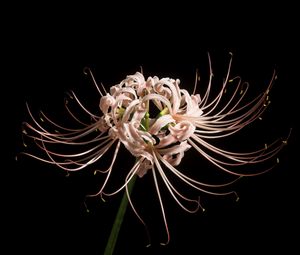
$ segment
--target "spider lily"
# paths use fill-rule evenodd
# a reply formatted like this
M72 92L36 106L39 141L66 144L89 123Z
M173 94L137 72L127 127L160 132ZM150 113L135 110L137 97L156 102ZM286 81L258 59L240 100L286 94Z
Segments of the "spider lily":
M165 244L169 242L170 238L165 210L158 182L159 177L178 205L191 214L201 208L199 199L193 199L184 195L169 177L176 177L186 185L198 191L214 195L234 195L238 198L234 191L223 192L221 188L230 185L243 176L253 176L267 172L274 167L273 163L266 167L265 163L271 160L280 150L286 144L286 140L277 140L254 151L246 152L232 152L213 145L215 140L232 135L259 118L269 103L269 92L276 77L274 73L265 91L250 100L245 99L250 85L239 77L230 78L230 73L232 58L230 58L227 72L219 91L216 95L212 95L212 86L213 74L209 56L209 66L210 74L207 87L204 94L197 94L198 74L196 76L194 89L191 95L187 90L180 88L180 79L149 77L145 79L142 73L138 72L132 75L128 75L124 80L110 88L108 93L104 87L98 86L90 69L86 69L85 73L91 76L100 96L99 115L92 113L83 105L74 92L69 95L91 119L93 123L87 123L81 120L76 113L71 110L67 100L65 106L71 117L81 126L77 128L67 128L55 122L42 112L40 113L41 121L34 117L27 104L27 108L33 123L25 123L24 133L35 141L37 145L44 153L44 157L27 152L23 153L41 161L55 165L67 171L77 171L97 162L112 148L114 152L110 165L107 170L95 170L107 175L104 182L97 193L89 196L111 196L125 189L131 206L138 218L144 223L130 199L128 185L136 175L141 178L151 172L155 186L167 235ZM204 183L192 178L177 168L187 151L193 148L200 154L219 169L233 177L230 181L219 184ZM112 172L118 153L122 145L137 159L119 188L110 193L105 190ZM249 170L254 164L257 170L245 172L241 167L246 166ZM72 152L66 153L61 151L69 146ZM62 150L55 150L57 145L64 145ZM153 108L159 113L155 115L151 114ZM262 165L261 169L256 166Z

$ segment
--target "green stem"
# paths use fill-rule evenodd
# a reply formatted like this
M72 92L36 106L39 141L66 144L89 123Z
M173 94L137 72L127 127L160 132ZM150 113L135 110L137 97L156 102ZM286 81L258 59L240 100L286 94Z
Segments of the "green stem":
M128 204L128 199L126 191L125 191L121 202L110 234L104 253L104 255L112 255L115 247L120 230ZM149 105L147 106L148 110L145 115L141 122L141 127L140 125L141 130L148 131L150 122L149 124L150 119L149 118ZM131 180L128 184L127 186L128 190L128 194L130 195L133 189L135 181L136 181L136 175L134 175ZM162 114L161 116L167 113L168 109L164 109L160 114ZM124 114L123 108L120 108L120 114Z
M112 255L114 251L115 246L117 241L118 236L124 217L128 204L128 198L126 192L127 191L125 191L116 216L115 219L109 238L104 252L104 255ZM136 175L134 175L132 179L128 184L128 190L129 196L131 193L136 179Z

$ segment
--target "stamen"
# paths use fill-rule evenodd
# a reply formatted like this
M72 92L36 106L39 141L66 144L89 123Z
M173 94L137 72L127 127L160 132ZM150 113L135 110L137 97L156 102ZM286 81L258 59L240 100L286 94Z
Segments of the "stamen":
M90 213L90 211L87 206L86 201L83 201L83 203L87 213Z
M235 201L237 202L241 199L240 198L236 192L234 191L233 193L236 197Z
M103 96L103 94L99 88L99 87L90 68L88 67L84 67L83 71L85 75L90 75L92 79L93 83L95 86L100 95ZM105 94L107 93L102 83L101 82L102 87L104 90Z
M106 201L103 196L103 193L100 193L99 195L102 201L102 202L106 203Z

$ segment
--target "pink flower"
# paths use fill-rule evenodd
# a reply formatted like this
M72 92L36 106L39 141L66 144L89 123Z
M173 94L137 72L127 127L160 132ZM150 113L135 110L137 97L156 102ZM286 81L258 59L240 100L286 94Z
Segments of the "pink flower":
M270 144L249 152L231 152L212 144L217 139L232 135L259 118L264 111L269 102L269 92L276 77L275 72L265 91L251 100L246 100L246 94L250 86L239 77L230 78L231 58L229 64L228 71L218 94L213 97L211 92L213 73L209 57L210 78L204 95L195 94L198 81L197 74L194 90L192 94L180 87L180 79L149 77L145 79L142 73L138 72L132 75L128 75L123 81L111 87L109 93L95 85L101 97L99 106L100 114L94 114L87 110L73 92L71 96L76 100L82 110L91 117L92 123L84 123L68 106L68 101L65 105L70 114L80 127L76 128L67 128L56 123L41 112L42 122L38 121L27 106L33 124L25 123L24 133L35 141L38 147L44 152L44 156L40 156L27 152L25 154L47 163L53 164L67 171L78 171L98 161L109 149L113 148L114 152L111 164L107 170L101 172L106 173L105 181L97 193L90 196L112 196L126 187L135 174L141 177L151 172L156 189L167 234L167 244L170 238L165 210L157 178L161 178L167 189L178 205L190 213L196 212L201 207L199 199L186 198L169 176L174 176L188 186L201 192L216 195L228 195L233 194L237 197L234 191L220 191L221 187L228 186L243 176L252 176L266 172L273 168L275 164L265 167L265 163L269 161L279 152L287 141L277 140ZM227 182L219 184L212 184L201 182L190 177L183 172L176 168L181 162L185 154L192 148L218 168L235 178ZM121 146L126 148L136 160L120 188L111 193L104 192ZM129 198L130 203L138 218L143 222ZM259 165L264 166L259 170L249 171L254 164L257 170ZM151 116L153 109L159 113L155 116ZM240 168L245 165L249 170L246 172ZM64 153L65 147L70 147L70 152ZM87 72L95 80L91 71L87 68ZM228 94L227 90L232 90L232 94Z

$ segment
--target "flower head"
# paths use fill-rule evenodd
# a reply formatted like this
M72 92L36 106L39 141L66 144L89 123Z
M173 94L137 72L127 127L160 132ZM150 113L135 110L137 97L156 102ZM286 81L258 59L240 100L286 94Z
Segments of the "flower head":
M110 166L106 170L101 172L106 174L105 181L97 193L90 196L111 196L124 189L135 175L142 177L150 172L152 174L159 201L167 235L167 243L170 239L165 211L157 179L161 178L167 189L178 205L188 212L194 212L202 208L198 199L191 199L182 193L169 176L176 177L186 185L201 192L216 195L237 195L234 191L220 191L221 187L228 186L241 177L257 175L268 171L274 167L273 163L266 167L264 163L269 162L280 150L286 142L279 139L254 151L246 152L234 152L225 150L213 144L214 140L232 135L260 117L265 110L269 102L269 92L276 77L275 72L265 91L254 98L247 100L246 95L250 85L246 82L242 82L240 77L230 78L230 72L232 59L230 59L228 70L219 92L213 96L211 92L213 74L209 57L210 77L204 94L197 94L198 73L197 75L194 90L192 94L180 87L180 79L152 77L145 78L141 71L128 76L118 84L112 86L108 92L95 84L100 96L99 114L92 113L83 105L73 91L70 96L75 100L83 111L91 117L91 123L83 122L69 107L67 101L65 105L71 116L80 127L76 128L66 128L55 122L41 112L42 123L35 118L27 105L28 111L32 119L32 124L25 123L25 134L34 140L38 147L44 152L44 156L39 156L27 152L23 153L40 160L55 165L67 171L77 171L95 163L105 155L108 150L113 148L114 152ZM223 172L233 176L232 180L219 184L213 184L201 182L192 178L177 168L186 153L192 148ZM113 192L109 193L105 190L112 172L117 156L121 146L125 147L136 160L127 175L122 185ZM255 164L256 171L245 171L240 168L244 166L250 169ZM129 201L138 218L143 222L133 205L128 194ZM89 68L84 71L95 80ZM70 152L64 152L65 146L70 148ZM63 149L54 147L58 145L64 145ZM229 86L232 94L226 92ZM256 166L262 165L261 169Z

